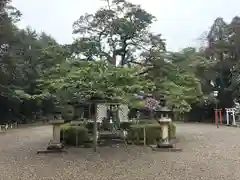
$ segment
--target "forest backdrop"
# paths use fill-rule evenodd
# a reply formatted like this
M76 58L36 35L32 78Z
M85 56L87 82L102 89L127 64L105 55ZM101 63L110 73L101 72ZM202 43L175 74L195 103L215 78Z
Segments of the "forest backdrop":
M156 19L153 15L145 11L144 8L124 0L106 0L106 6L101 8L93 14L83 14L73 24L73 33L77 37L72 44L60 44L46 32L38 33L31 28L19 29L16 24L21 18L21 12L11 6L10 0L1 0L0 5L0 123L17 120L22 122L35 119L37 115L46 116L55 112L57 107L64 107L70 102L77 102L90 99L92 97L122 101L132 107L137 106L133 95L143 91L152 95L157 99L161 97L165 98L168 106L177 114L188 112L188 119L195 120L204 120L212 118L214 105L217 100L220 108L232 107L234 98L239 102L240 90L240 17L234 17L230 23L226 23L223 18L218 17L202 39L204 46L199 49L192 47L187 47L179 52L170 52L166 49L166 45L161 33L155 34L149 30ZM219 91L219 96L215 99L212 93L215 89Z

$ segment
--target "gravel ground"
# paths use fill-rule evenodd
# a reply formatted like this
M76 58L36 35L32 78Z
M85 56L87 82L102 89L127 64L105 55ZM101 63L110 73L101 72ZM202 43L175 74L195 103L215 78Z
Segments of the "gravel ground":
M74 148L68 149L69 154L43 154L37 155L36 152L39 148L44 148L51 137L51 127L47 126L43 127L34 127L26 129L21 129L12 131L5 134L0 134L0 180L96 180L174 180L222 180L240 180L240 174L239 168L240 160L240 129L231 127L220 127L218 130L214 125L198 124L178 124L177 129L180 142L177 146L183 148L183 152L170 152L166 153L160 152L154 152L150 149L136 146L110 147L102 147L98 149L99 153L93 153L91 149Z

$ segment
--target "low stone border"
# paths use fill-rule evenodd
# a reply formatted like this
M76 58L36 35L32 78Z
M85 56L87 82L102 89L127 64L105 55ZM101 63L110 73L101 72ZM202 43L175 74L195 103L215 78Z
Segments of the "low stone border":
M158 146L154 145L150 146L149 146L153 151L162 152L182 152L182 148L178 148L174 147L170 148L166 147L167 148L159 148Z
M45 154L58 153L69 153L65 150L39 150L38 149L37 154Z
M226 125L230 127L235 127L239 128L240 126L240 125Z

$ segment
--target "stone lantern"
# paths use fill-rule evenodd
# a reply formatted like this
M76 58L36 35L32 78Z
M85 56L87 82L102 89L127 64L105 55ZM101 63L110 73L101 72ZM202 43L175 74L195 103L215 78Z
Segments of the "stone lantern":
M52 145L61 146L60 137L60 133L61 129L60 127L63 123L64 125L64 120L62 118L60 114L56 116L55 117L55 118L48 123L52 124L53 128L53 138L49 145L52 146Z
M171 110L170 110L166 107L162 107L159 111L161 114L161 116L158 121L161 126L162 132L161 130L162 135L161 133L161 138L162 138L160 143L158 143L158 147L161 148L171 148L173 147L172 144L169 143L169 138L168 133L169 125L172 121L172 119L170 117Z
M169 129L169 125L172 121L171 117L172 113L172 111L166 107L162 104L161 103L162 107L157 110L160 115L158 122L161 126L161 140L162 141L158 142L157 146L151 148L155 151L166 152L181 152L182 150L181 148L177 148L170 143L168 131Z
M36 153L43 153L60 152L66 152L64 151L63 151L63 147L64 147L60 140L60 133L61 129L60 127L63 123L64 125L64 120L62 118L60 114L56 114L58 115L54 116L53 120L50 120L49 122L53 127L53 137L48 144L47 148L45 150L41 150Z

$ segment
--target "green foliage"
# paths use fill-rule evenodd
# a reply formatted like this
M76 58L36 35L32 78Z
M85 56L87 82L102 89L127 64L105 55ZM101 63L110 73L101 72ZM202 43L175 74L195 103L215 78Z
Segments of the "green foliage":
M12 119L14 122L16 117L25 119L27 115L27 118L33 118L32 115L37 113L41 114L41 110L45 111L42 113L49 113L44 108L42 104L44 100L44 107L53 108L50 94L47 92L42 93L42 91L39 87L42 82L38 80L54 65L64 60L69 54L65 53L65 47L60 46L53 38L44 33L39 34L30 28L22 29L17 28L15 23L19 20L21 13L16 9L10 5L10 1L7 0L1 1L0 10L1 15L0 20L0 99L1 99L0 103L1 107L3 106L1 114L1 119L8 118Z
M53 73L44 80L45 88L48 92L56 95L61 102L72 101L84 101L89 100L93 97L97 97L104 100L112 100L120 102L127 103L130 96L142 89L145 82L140 79L134 71L134 69L116 67L103 61L95 61L91 62L85 61L74 61L66 64L69 66L57 66L58 70Z
M136 124L133 122L121 122L120 125L120 129L125 130L129 130L131 125Z
M63 119L67 121L72 121L74 116L74 107L70 105L64 105L62 109L61 110Z
M76 141L78 145L82 145L90 141L90 136L88 134L88 129L83 126L72 126L69 124L65 124L61 126L61 139L64 140L65 143L69 145L76 145ZM77 140L76 138L77 136Z
M87 122L85 125L85 126L88 130L88 132L93 134L94 130L94 122ZM100 130L101 128L100 123L97 123L97 130Z
M211 28L206 37L207 46L202 48L203 54L209 61L212 65L209 71L212 74L209 79L210 79L214 82L214 86L206 94L205 92L206 96L211 98L210 91L216 90L220 91L220 95L218 98L222 107L233 107L233 98L236 98L237 101L239 101L239 71L240 47L240 30L240 18L237 16L232 19L231 23L226 23L223 18L220 17L215 20ZM207 88L206 84L210 85L210 81L205 82L204 90ZM221 98L221 94L223 95L228 94L228 98ZM204 74L209 74L208 72ZM211 101L211 99L208 100Z
M111 130L112 125L111 124L109 121L110 120L107 120L106 118L102 120L102 122L101 129L104 130Z
M139 120L139 124L155 124L158 123L154 120L149 120L151 119L141 120L143 119Z
M155 17L147 12L138 5L136 5L124 0L106 0L106 7L103 7L92 14L87 14L83 15L76 21L75 21L73 26L74 30L74 34L78 34L80 37L74 42L73 47L75 53L82 55L88 60L105 59L112 64L115 65L117 64L117 57L120 57L120 65L124 65L133 62L137 61L137 55L140 51L140 53L148 52L151 50L147 47L158 47L165 50L165 45L160 35L155 35L148 31L150 26L154 21Z
M176 125L174 123L170 123L169 126L169 135L170 139L175 139L176 137Z
M162 91L165 96L167 104L170 107L176 112L187 112L191 110L191 105L195 103L199 102L199 98L203 97L202 96L201 88L199 80L191 74L185 73L181 73L183 74L175 74L169 78L169 79L162 82L161 86L163 87Z
M145 107L145 101L140 99L136 99L136 97L135 97L131 96L133 97L128 97L129 101L129 104L128 104L130 108L135 108L140 109ZM145 86L147 86L146 84Z
M129 130L128 133L127 140L135 144L142 144L144 139L144 127L146 131L146 143L149 144L154 144L159 141L161 140L161 126L157 123L150 123L150 121L146 123L147 124L143 123L138 125L131 125ZM169 138L172 139L176 137L176 127L172 122L169 127Z
M20 12L10 5L10 0L0 1L0 102L2 119L6 118L13 119L17 117L28 118L37 113L44 114L53 113L58 106L65 110L66 119L71 120L73 112L68 113L68 103L76 103L88 100L94 97L102 99L122 102L134 108L140 108L144 106L144 101L135 99L133 95L142 91L153 95L156 99L163 96L167 102L167 106L177 113L189 112L194 105L204 106L213 102L212 91L217 88L224 94L230 91L230 96L239 99L240 95L240 70L240 32L240 17L234 17L230 23L226 23L222 18L216 18L207 36L207 45L199 50L189 47L179 52L167 52L164 41L160 34L154 34L148 30L156 18L139 6L124 0L106 0L106 6L91 14L86 14L80 17L73 25L73 32L79 36L72 44L59 45L55 39L45 33L38 33L31 28L19 29L16 25L21 16ZM215 88L210 85L210 80L215 81ZM118 58L120 66L116 67ZM221 104L226 105L224 100Z
M202 97L202 92L200 80L196 76L193 72L187 71L180 63L180 61L183 65L183 61L187 61L187 58L182 59L181 55L181 59L175 54L166 56L166 54L162 53L156 52L149 56L149 65L145 69L146 78L151 79L155 86L154 93L157 99L161 94L165 98L168 107L172 109L175 112L189 112L191 109L191 105L195 103L199 102Z
M156 121L152 121L148 120L150 121L143 121L139 124L138 125L132 122L122 122L121 125L121 129L127 130L128 132L127 141L131 142L135 144L142 144L144 138L143 129L144 127L146 130L146 136L147 144L153 144L161 140L161 127ZM70 124L65 124L61 126L61 139L64 140L67 145L76 145L76 135L77 137L77 141L78 145L83 145L90 142L91 140L91 135L93 127L93 123L89 123L87 124L78 126L74 126ZM175 124L171 123L170 122L169 129L169 138L172 139L176 137L176 128Z

